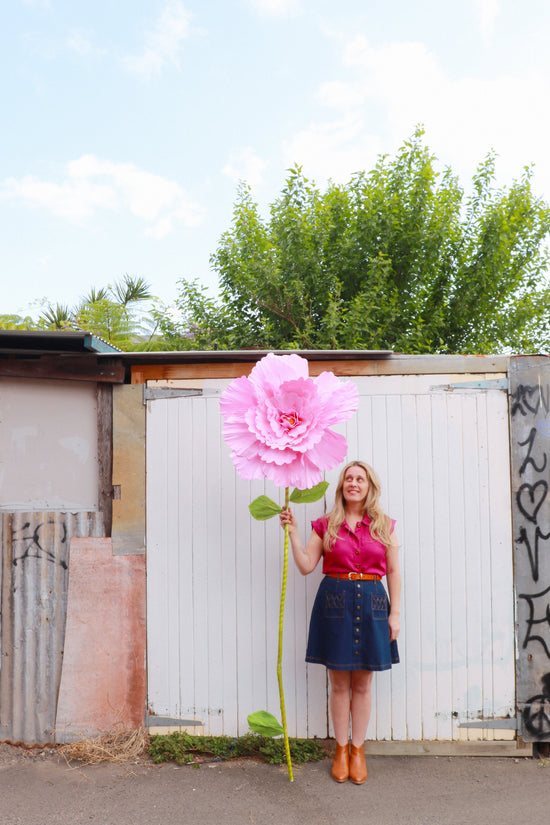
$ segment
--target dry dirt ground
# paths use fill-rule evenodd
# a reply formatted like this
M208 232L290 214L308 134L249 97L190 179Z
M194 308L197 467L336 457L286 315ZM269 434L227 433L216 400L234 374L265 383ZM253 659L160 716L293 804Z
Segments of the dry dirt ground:
M369 777L364 786L338 785L330 779L330 760L295 767L295 782L290 783L285 769L250 760L208 763L196 768L168 763L156 767L147 758L126 766L107 764L85 767L67 764L54 749L28 750L0 744L0 825L205 825L352 825L493 825L522 825L550 821L550 762L543 759L524 758L426 757L368 757Z

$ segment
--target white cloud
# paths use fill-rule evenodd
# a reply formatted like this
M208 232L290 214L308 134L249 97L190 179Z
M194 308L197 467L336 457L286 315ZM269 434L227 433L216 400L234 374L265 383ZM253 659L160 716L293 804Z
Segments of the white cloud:
M496 19L500 11L500 5L499 0L473 0L476 15L482 37L486 42L490 39L493 33Z
M66 42L69 49L82 56L87 56L97 51L93 44L91 39L87 33L81 30L73 30L69 35Z
M344 110L363 103L365 99L365 93L361 90L360 85L338 81L325 82L320 85L316 95L317 100L323 105Z
M232 152L229 157L228 161L222 171L224 175L237 182L243 180L253 189L257 188L263 181L262 174L267 165L249 146L239 151Z
M386 44L378 48L371 47L366 38L358 35L344 49L343 62L357 75L357 70L362 71L359 77L351 86L357 92L358 88L362 90L363 100L373 97L389 100L390 95L397 94L400 107L406 100L412 100L415 106L419 96L427 98L439 93L441 86L445 81L436 57L424 44L415 42L398 42Z
M285 17L294 16L301 11L301 4L300 0L247 0L248 4L257 11L268 16L279 17Z
M303 164L305 173L320 178L347 179L355 169L370 169L377 153L394 151L411 134L418 123L425 124L427 145L446 163L452 159L453 170L467 183L476 166L491 148L500 153L497 168L499 179L508 182L520 175L525 164L535 162L537 190L542 182L550 190L550 159L547 152L547 135L550 129L550 115L540 103L550 95L549 78L538 71L524 67L490 79L479 79L465 75L457 78L448 75L435 54L422 43L393 42L374 47L361 35L345 42L341 38L343 67L349 70L349 81L326 81L318 87L317 100L327 108L328 117L319 119L284 143L283 150L288 161Z
M329 178L336 182L343 182L349 179L352 173L369 168L380 152L382 147L379 137L369 133L367 126L363 118L359 116L350 115L344 119L322 123L312 124L306 129L301 131L282 145L287 166L297 165L303 166L306 176L313 177L319 185L322 179Z
M148 80L153 76L160 74L165 67L169 65L179 68L179 53L184 39L189 35L190 23L192 16L185 8L181 0L170 0L163 9L153 29L145 34L145 43L142 53L135 55L127 55L122 61L127 71Z
M30 174L18 180L13 178L7 179L0 190L0 198L22 202L29 206L47 209L55 215L76 224L81 224L102 211L122 213L128 211L145 224L145 234L157 238L165 237L179 224L195 227L202 219L204 210L190 199L178 183L142 170L130 163L117 163L99 158L93 155L85 155L66 164L65 179L59 183L40 180Z
M33 176L29 175L17 180L9 177L5 182L2 191L2 197L14 200L18 200L28 205L45 208L55 215L76 223L81 223L92 215L98 209L114 209L116 201L111 187L98 185L87 181L68 181L60 184L39 180Z

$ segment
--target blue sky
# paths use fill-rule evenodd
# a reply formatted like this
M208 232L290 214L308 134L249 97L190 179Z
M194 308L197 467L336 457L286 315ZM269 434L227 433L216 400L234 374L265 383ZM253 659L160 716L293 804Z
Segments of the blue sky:
M145 277L161 300L173 302L179 277L196 278L214 289L218 280L208 264L221 234L229 227L239 179L247 180L263 210L280 193L289 167L298 163L322 187L328 178L345 182L354 171L372 168L379 153L393 153L421 122L425 126L427 144L443 165L450 165L467 187L476 166L491 148L497 152L499 182L510 183L527 164L535 163L534 190L550 202L549 114L550 84L550 2L542 0L394 0L390 3L367 0L65 0L5 0L0 34L2 123L0 135L0 269L3 287L0 314L36 312L36 299L72 304L92 287L112 283L126 273Z

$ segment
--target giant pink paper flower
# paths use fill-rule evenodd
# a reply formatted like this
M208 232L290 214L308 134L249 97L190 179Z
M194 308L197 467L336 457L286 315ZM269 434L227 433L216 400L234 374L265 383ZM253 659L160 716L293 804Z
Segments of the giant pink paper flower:
M258 362L248 377L237 378L227 388L221 396L221 410L224 420L224 437L232 450L231 457L239 474L246 479L268 478L278 486L294 486L302 490L311 488L322 480L322 472L337 466L346 457L347 445L345 437L334 432L329 428L334 424L348 420L358 408L359 393L356 385L350 381L341 382L332 372L324 372L315 379L308 376L308 360L294 354L280 356L270 353Z

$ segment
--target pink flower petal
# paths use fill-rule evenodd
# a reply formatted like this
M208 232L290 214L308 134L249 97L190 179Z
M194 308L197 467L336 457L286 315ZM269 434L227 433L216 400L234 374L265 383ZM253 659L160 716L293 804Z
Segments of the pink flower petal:
M339 465L345 458L347 451L347 442L345 437L330 430L326 430L320 442L312 447L307 454L308 458L316 465L325 469L331 469Z
M223 432L224 438L229 445L234 451L241 452L247 449L252 445L257 444L257 439L254 433L250 431L244 422L236 422L226 421L224 425Z
M278 356L273 353L270 353L257 363L250 373L249 379L254 386L261 387L264 391L269 390L277 390L281 383L293 378L308 378L309 371L307 360L295 354Z
M266 477L272 481L276 486L288 486L297 487L300 489L306 489L322 480L322 473L318 468L314 468L308 461L305 467L302 459L298 459L291 464L283 467L275 464L266 465Z
M237 420L242 419L247 410L256 405L257 402L254 387L246 377L240 377L231 382L222 394L220 401L220 410L225 420Z
M333 373L323 372L317 378L317 387L322 407L322 416L326 426L349 420L356 411L359 403L359 393L356 384L351 381L341 382Z
M266 463L275 463L279 465L289 464L297 460L298 457L295 451L291 449L274 449L270 447L261 447L256 451L261 460Z
M354 383L349 381L342 382L331 373L325 372L315 379L309 377L307 360L295 354L280 356L271 353L256 364L249 377L238 378L227 387L221 398L221 411L224 418L224 437L232 449L231 457L239 474L246 479L268 478L279 486L295 486L304 490L322 481L324 470L333 468L344 459L347 449L345 438L329 429L332 425L349 419L358 406L358 390Z
M263 463L259 462L255 459L252 460L232 452L231 457L237 471L242 478L246 480L259 480L266 477Z
M314 486L323 480L323 472L315 463L311 461L307 454L302 454L297 462L291 465L289 472L289 479L286 486L293 486L303 490Z

